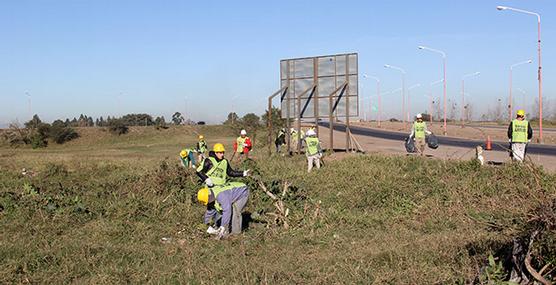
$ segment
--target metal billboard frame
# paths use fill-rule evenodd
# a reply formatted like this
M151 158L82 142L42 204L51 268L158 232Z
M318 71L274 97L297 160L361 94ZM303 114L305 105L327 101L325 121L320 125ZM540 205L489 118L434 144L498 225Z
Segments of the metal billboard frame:
M352 145L350 127L350 117L358 117L358 98L359 94L358 85L358 53L346 53L344 54L322 55L320 56L284 59L280 61L280 80L281 88L269 97L269 119L272 107L272 99L281 93L280 100L281 116L286 118L288 131L286 132L288 152L291 151L290 140L291 119L297 119L297 127L298 139L296 149L299 154L301 147L301 123L303 118L309 119L313 119L317 134L319 134L319 119L326 118L329 120L329 129L330 133L329 144L330 149L333 150L333 132L334 120L340 117L345 117L346 129L346 151L353 150ZM291 65L301 61L312 61L312 73L308 76L297 76L295 66L292 70ZM323 59L328 59L332 62L331 58L334 58L334 74L329 74L319 75L319 61ZM319 83L333 81L334 83L334 90L324 96L320 96ZM297 93L295 87L296 80L312 80L311 85ZM328 107L328 111L322 114L319 111L319 99L327 101ZM272 137L272 124L268 119L269 135L269 155L271 151ZM338 74L338 70L337 66L338 58L343 58L344 70ZM355 100L356 108L354 114L350 114L350 97ZM313 116L304 116L311 102L313 99ZM339 113L338 107L343 98L345 103L345 110L343 114ZM354 66L350 66L350 61L353 61ZM284 64L287 72L283 71ZM292 114L290 107L294 109ZM350 84L352 88L350 93ZM284 100L286 105L284 109ZM350 77L354 79L350 81Z

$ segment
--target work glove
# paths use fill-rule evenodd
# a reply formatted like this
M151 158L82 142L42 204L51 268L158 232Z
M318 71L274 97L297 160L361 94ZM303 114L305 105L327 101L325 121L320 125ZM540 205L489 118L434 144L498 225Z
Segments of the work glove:
M510 139L508 139L508 142L511 143L513 141Z
M209 226L206 232L209 234L214 235L218 234L219 232L219 230L215 228L214 228L211 226Z
M228 235L226 228L223 226L222 226L218 228L217 233L217 239L219 240L224 238L227 237L227 233Z
M250 175L249 171L250 173L250 169L247 170L243 171L243 176L246 177Z
M529 139L528 142L529 143L532 141Z
M206 179L205 182L208 187L213 187L214 185L210 177Z

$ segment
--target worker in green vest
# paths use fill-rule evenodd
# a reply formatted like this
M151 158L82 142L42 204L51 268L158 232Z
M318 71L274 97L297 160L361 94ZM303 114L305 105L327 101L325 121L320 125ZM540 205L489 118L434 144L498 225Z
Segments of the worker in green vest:
M422 156L424 155L424 151L426 146L426 136L427 134L431 134L431 132L427 130L427 128L426 124L423 120L421 112L416 115L416 120L413 125L411 130L410 139L413 138L416 144L418 152Z
M308 172L311 172L313 165L316 165L317 169L321 166L320 160L322 156L322 151L320 143L315 131L309 128L304 139L306 147L306 153L308 164Z
M196 160L195 162L195 157L194 152L195 154L196 150L191 148L185 148L187 149L182 149L180 153L180 159L182 166L184 166L186 168L195 168Z
M235 151L237 155L237 159L240 160L249 158L249 153L252 149L252 143L251 139L247 136L247 133L245 129L240 130L240 136L236 138L235 149L236 147ZM234 160L232 157L232 161Z
M509 125L507 133L511 146L511 151L510 155L514 161L522 162L525 157L526 153L526 148L527 144L531 139L533 135L533 131L529 123L525 118L525 110L518 110L516 114L516 119L512 120Z
M198 160L201 161L205 158L206 151L208 150L208 147L203 135L199 135L198 137L198 141L196 147L196 148L198 155Z
M245 177L249 175L249 170L243 171L237 171L232 169L227 159L224 158L225 149L221 143L216 143L209 155L197 168L197 175L204 182L205 186L197 192L198 201L207 206L204 218L204 223L208 225L212 222L214 226L209 226L207 233L212 234L216 234L218 239L226 238L230 230L232 234L240 234L242 227L242 212L248 200L249 194L248 188L245 183L228 181L228 177Z

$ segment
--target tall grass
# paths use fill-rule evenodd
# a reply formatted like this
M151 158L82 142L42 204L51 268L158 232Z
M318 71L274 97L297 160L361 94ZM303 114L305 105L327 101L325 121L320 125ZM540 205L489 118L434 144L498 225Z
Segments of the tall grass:
M326 167L307 174L304 157L256 156L255 161L245 163L273 190L286 180L292 185L285 201L290 209L291 226L288 230L259 219L251 222L243 234L221 242L207 237L201 224L203 209L194 199L198 184L194 173L178 166L174 159L153 158L148 153L143 155L149 163L141 167L117 159L106 161L85 156L79 161L52 158L32 165L37 176L22 175L17 164L2 158L0 164L0 283L92 283L99 284L132 283L254 284L265 283L362 283L415 284L452 283L474 280L490 253L499 258L505 246L527 226L528 214L556 195L556 176L540 171L533 176L528 168L517 164L498 168L482 167L472 162L449 162L417 158L387 157L376 155L353 155L341 160L327 161ZM246 211L264 216L272 207L271 202L257 187L253 178L244 179L251 187L251 196Z

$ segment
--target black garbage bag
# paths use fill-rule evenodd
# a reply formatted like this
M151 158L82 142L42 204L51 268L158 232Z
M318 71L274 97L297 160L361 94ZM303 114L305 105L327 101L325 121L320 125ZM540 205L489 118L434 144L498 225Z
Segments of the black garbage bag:
M414 141L412 137L410 137L405 140L405 148L408 153L416 153L417 151Z
M426 141L428 145L429 148L433 149L437 149L439 145L438 142L438 138L433 134L431 134L426 137Z

